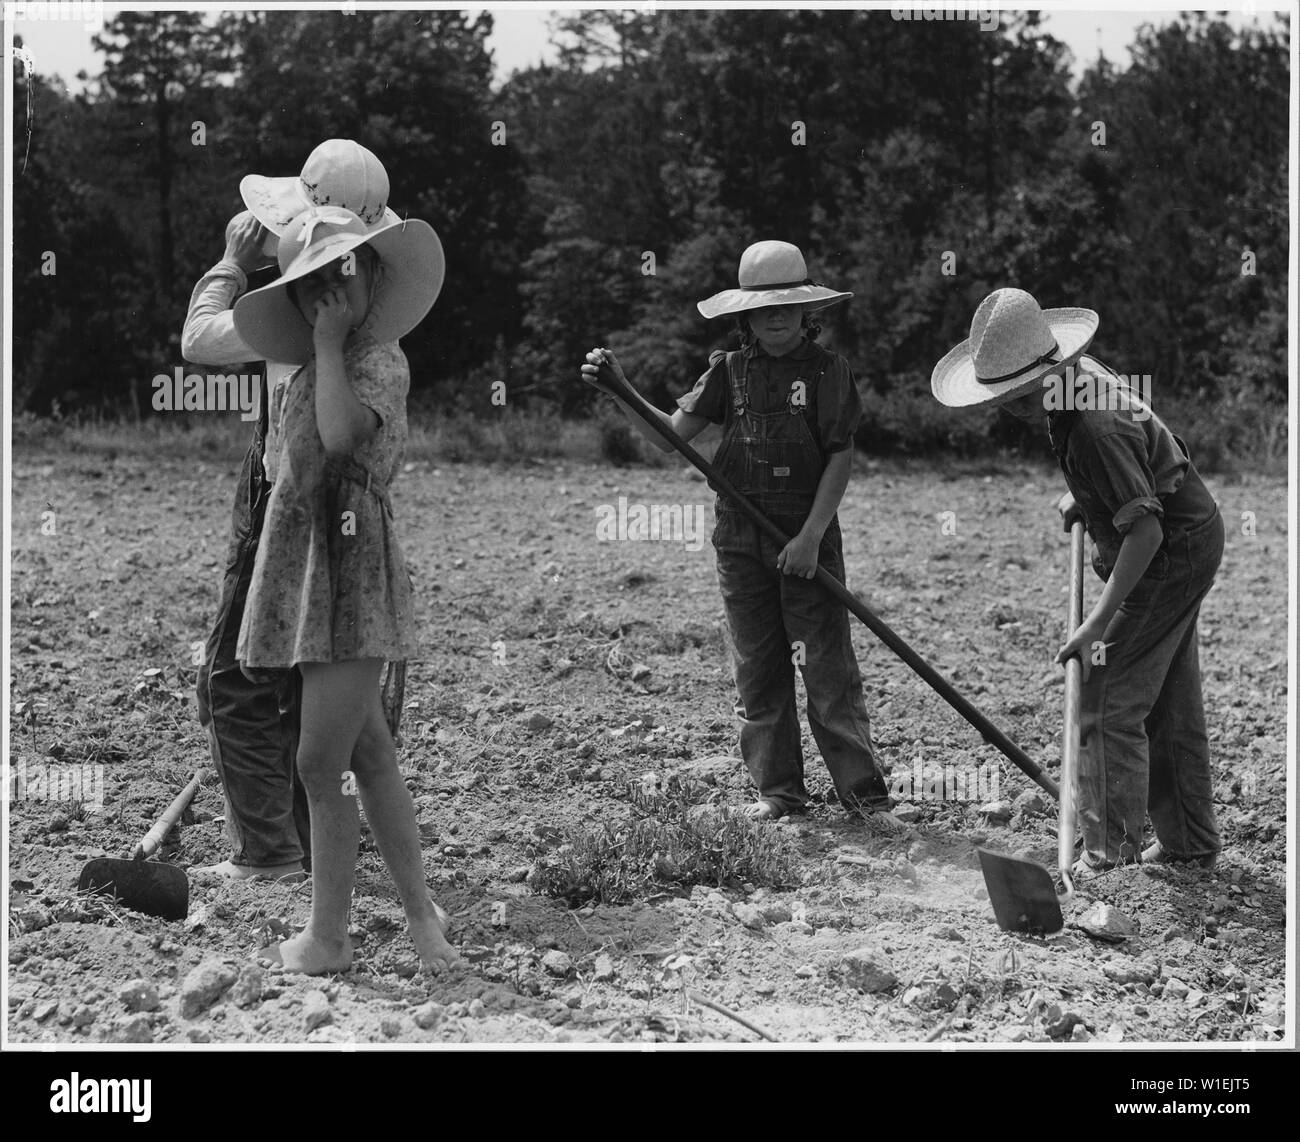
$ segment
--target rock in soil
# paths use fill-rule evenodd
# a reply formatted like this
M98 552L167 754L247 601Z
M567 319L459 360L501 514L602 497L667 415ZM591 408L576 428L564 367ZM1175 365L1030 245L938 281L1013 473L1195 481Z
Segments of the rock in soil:
M600 954L595 959L593 979L597 982L609 982L615 978L615 968L612 960L607 954Z
M1150 985L1155 979L1158 973L1152 965L1138 961L1126 961L1102 963L1103 974L1111 981L1119 984L1140 983Z
M183 1017L189 1019L195 1018L210 1007L238 978L238 973L233 966L217 960L210 960L199 965L189 972L182 985L180 995L180 1012Z
M148 1012L156 1010L160 1004L160 998L156 986L142 979L135 979L123 986L118 993L118 997L123 1003L129 1012Z
M1084 1022L1081 1016L1073 1012L1065 1012L1060 1018L1049 1023L1046 1027L1046 1032L1051 1039L1062 1039L1072 1036L1075 1026L1081 1026Z
M444 1008L440 1004L430 1001L413 1010L412 1017L416 1025L421 1029L427 1030L435 1028L442 1020L444 1016Z
M124 1043L151 1043L153 1039L153 1034L148 1015L141 1013L132 1016L121 1024L112 1036L112 1041Z
M1013 806L1011 802L1004 800L996 800L980 806L978 812L986 818L992 824L1006 824L1010 819L1013 812Z
M328 997L321 991L315 990L308 993L304 1000L304 1021L305 1029L308 1033L320 1026L333 1022L333 1015Z
M1132 921L1120 911L1102 901L1099 901L1077 921L1077 926L1090 936L1107 942L1120 943L1136 934L1136 929Z
M744 927L754 930L761 930L765 925L765 920L761 911L753 905L742 902L737 902L732 907L732 914Z
M1043 815L1047 813L1048 807L1042 796L1035 790L1025 790L1014 800L1013 807L1016 813L1031 816Z
M546 953L541 960L542 967L550 974L562 978L566 977L572 969L572 959L565 953L557 950L553 950Z
M251 963L242 969L227 998L238 1007L245 1009L261 1001L264 988L264 971Z
M881 952L874 948L864 947L843 955L840 962L840 971L851 985L869 993L875 993L889 990L897 984L897 978L890 969L890 965Z

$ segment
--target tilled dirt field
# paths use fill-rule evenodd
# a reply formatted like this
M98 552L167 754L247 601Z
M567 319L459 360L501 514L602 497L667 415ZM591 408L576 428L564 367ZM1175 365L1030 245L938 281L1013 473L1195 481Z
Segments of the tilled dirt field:
M14 458L10 762L28 781L8 807L8 1041L20 1043L363 1043L752 1042L1079 1042L1279 1041L1285 1029L1287 553L1285 480L1208 480L1228 521L1228 551L1201 620L1202 658L1225 852L1215 872L1156 866L1112 873L1085 886L1055 937L1006 936L995 926L973 849L980 843L1055 864L1055 807L855 622L875 735L893 780L923 778L900 809L907 835L880 837L845 819L809 741L810 816L763 827L793 862L788 885L682 885L666 874L630 904L569 903L535 892L536 868L578 835L632 820L631 787L670 786L695 803L741 807L751 794L735 749L733 701L710 545L711 493L687 471L544 464L506 470L409 464L393 493L420 605L422 651L409 670L400 757L419 811L429 879L467 964L435 978L418 973L395 895L373 844L363 839L352 919L357 961L349 974L317 980L252 967L255 950L306 919L310 886L192 884L189 919L170 923L76 896L77 871L94 855L123 855L207 756L193 703L193 646L205 638L216 600L237 456L219 464L25 445ZM850 586L1031 754L1051 769L1057 751L1063 676L1051 660L1062 639L1067 551L1053 508L1061 480L1048 468L877 465L860 459L842 513ZM706 505L705 543L597 540L598 507L632 504ZM210 777L164 852L185 867L224 859L220 786ZM33 777L102 765L102 806L48 798ZM1138 930L1122 943L1100 943L1073 925L1096 900L1116 906ZM926 779L941 771L978 777L961 798L937 799Z

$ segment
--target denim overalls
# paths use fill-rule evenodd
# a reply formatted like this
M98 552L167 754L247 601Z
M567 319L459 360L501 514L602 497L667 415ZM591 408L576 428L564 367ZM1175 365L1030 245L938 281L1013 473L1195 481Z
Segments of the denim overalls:
M295 669L258 682L248 679L238 666L236 648L270 490L261 464L267 427L268 402L263 391L257 429L240 474L232 516L231 533L218 613L200 665L196 684L199 719L208 734L212 757L226 791L226 829L234 845L233 864L256 866L282 865L300 861L310 868L309 818L304 790L297 778L294 762L297 747L301 676Z
M713 541L716 550L719 582L732 642L734 675L741 706L740 749L759 794L781 815L802 808L808 801L795 692L794 665L800 664L808 697L808 722L842 804L852 809L889 808L888 790L875 761L859 669L851 641L847 610L815 581L782 574L775 565L780 548L720 494ZM820 347L803 365L782 409L764 414L751 408L748 375L752 353L744 351L727 354L729 405L714 465L790 539L803 527L827 461L812 430L818 382L833 358ZM819 554L820 564L843 582L844 564L838 518L833 518L823 537Z

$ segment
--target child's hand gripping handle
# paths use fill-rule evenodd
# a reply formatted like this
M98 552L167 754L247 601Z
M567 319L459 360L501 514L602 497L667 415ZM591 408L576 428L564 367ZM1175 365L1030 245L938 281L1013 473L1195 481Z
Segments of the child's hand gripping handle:
M938 693L1007 758L1053 797L1060 796L1056 784L1006 735L958 692L860 599L823 566L818 565L814 578ZM780 548L784 548L790 539L779 529L719 471L667 426L656 411L628 382L621 369L610 365L604 350L599 350L600 360L583 367L583 379L594 386L623 400L634 413L653 429L704 476L710 487L729 500Z
M166 835L175 824L195 794L207 771L201 768L195 772L191 780L133 850L131 859L144 860L156 852Z
M1072 532L1073 526L1076 521L1083 521L1082 511L1071 493L1067 491L1061 497L1057 504L1057 509L1062 518L1065 532Z
M1075 800L1080 742L1080 711L1082 680L1082 663L1077 655L1066 660L1061 772L1059 780L1058 868L1067 901L1074 892L1072 875L1076 822ZM1082 622L1083 584L1084 521L1072 498L1068 507L1063 502L1059 506L1070 532L1070 573L1067 630L1067 641Z

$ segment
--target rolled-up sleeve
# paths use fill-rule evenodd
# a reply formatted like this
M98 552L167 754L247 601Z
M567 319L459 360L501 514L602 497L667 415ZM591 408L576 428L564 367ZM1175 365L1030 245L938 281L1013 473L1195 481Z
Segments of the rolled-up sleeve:
M226 365L256 360L259 355L245 343L235 330L232 309L234 302L246 287L246 275L234 262L222 261L204 274L193 290L181 339L182 353L186 360L199 364Z
M716 350L710 357L710 367L697 381L691 391L678 398L677 405L683 411L698 415L715 424L723 424L728 396L728 372L726 362L726 354Z
M1140 433L1109 432L1081 439L1072 457L1073 464L1111 514L1113 527L1121 536L1125 534L1143 514L1152 514L1159 518L1164 517L1164 507L1157 494L1156 482L1149 461L1145 436Z
M823 374L819 384L817 415L819 433L824 451L829 454L851 447L854 434L861 420L863 409L855 378L847 361L837 355Z

